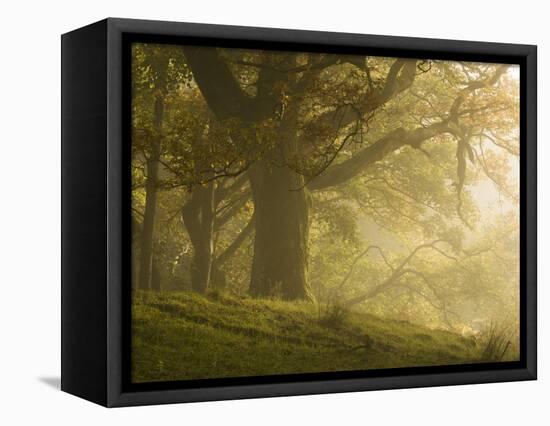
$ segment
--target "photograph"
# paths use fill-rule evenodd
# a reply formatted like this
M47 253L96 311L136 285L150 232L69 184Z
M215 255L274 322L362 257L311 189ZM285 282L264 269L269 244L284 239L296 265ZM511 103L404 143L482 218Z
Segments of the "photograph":
M125 212L131 222L130 381L134 384L335 372L358 372L393 369L503 363L520 360L520 72L519 64L373 55L324 49L298 50L133 40L129 46L129 136L131 211Z

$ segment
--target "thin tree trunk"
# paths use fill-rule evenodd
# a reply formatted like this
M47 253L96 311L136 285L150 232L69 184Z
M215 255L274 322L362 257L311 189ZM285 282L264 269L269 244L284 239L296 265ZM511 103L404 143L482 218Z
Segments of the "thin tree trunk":
M153 254L153 243L154 227L157 204L157 191L159 164L161 149L161 143L162 123L164 115L165 104L164 95L166 83L166 74L168 62L163 58L157 66L156 97L154 107L154 115L153 120L154 130L154 134L151 141L151 151L146 164L147 179L145 184L146 196L141 237L139 269L139 277L138 284L141 289L152 289L151 283Z

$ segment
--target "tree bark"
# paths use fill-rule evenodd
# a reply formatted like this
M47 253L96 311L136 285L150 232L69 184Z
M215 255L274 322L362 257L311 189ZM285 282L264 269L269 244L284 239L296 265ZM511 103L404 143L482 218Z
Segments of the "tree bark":
M311 299L308 277L308 261L309 215L310 205L309 196L304 186L303 178L285 165L280 167L261 161L250 170L250 177L254 202L255 229L254 252L251 275L250 294L256 297L280 297L287 300Z
M205 293L210 284L212 272L213 239L214 217L214 183L209 183L206 187L198 186L194 188L191 198L183 208L182 213L182 217L192 243L194 251L191 263L191 284L194 291L201 293Z

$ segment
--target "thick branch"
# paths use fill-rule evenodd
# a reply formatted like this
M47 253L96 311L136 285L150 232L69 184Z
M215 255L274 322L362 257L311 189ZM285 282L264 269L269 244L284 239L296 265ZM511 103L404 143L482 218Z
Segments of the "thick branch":
M242 194L238 197L225 208L223 214L221 214L215 218L214 227L216 231L223 227L226 223L242 209L251 198L251 192L249 191Z
M333 165L322 174L313 179L308 185L309 190L319 190L344 183L365 170L365 168L381 160L391 153L407 145L418 148L422 142L439 134L447 132L447 122L443 121L424 128L420 128L410 131L400 128L396 129L359 152L349 159L341 163Z
M188 65L193 73L194 79L209 107L219 120L224 120L232 118L237 118L247 122L259 121L273 114L273 103L266 99L255 99L244 92L226 62L214 48L204 48L187 46L183 48Z
M218 256L215 261L216 267L220 268L238 249L244 241L251 233L254 228L254 216L252 216L248 223L242 230L232 243L227 247L225 251Z

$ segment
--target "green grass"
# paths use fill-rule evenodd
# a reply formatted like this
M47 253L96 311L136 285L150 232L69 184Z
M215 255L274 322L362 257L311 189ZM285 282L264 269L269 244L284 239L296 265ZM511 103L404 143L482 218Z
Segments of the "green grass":
M319 320L316 306L312 304L243 298L217 293L202 296L189 292L162 293L158 294L137 292L133 300L132 365L132 381L137 382L162 381L333 371L357 370L480 362L480 350L474 339L445 331L428 329L408 322L383 319L368 314L350 313L342 323L331 326Z

